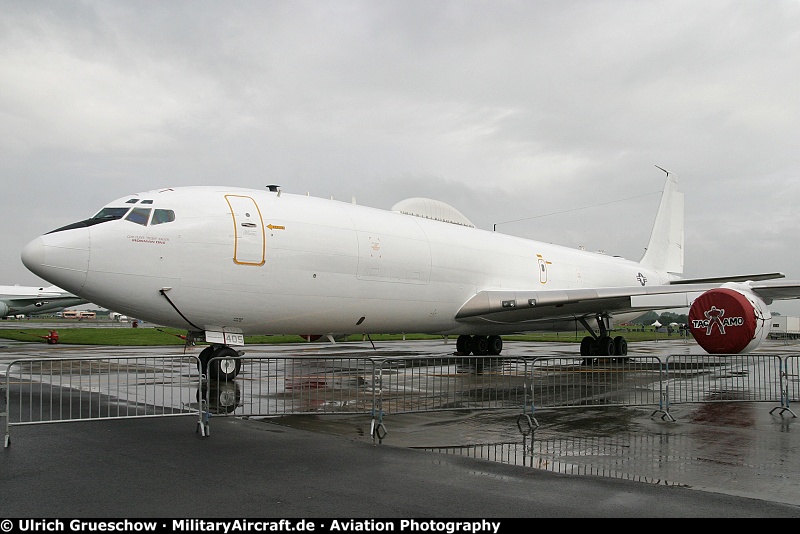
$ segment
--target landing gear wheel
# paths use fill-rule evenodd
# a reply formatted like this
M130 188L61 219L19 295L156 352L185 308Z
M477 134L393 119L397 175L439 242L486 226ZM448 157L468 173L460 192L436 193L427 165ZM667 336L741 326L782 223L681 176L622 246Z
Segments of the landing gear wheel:
M582 339L580 347L580 356L596 356L596 346L594 338L590 336L587 336Z
M626 356L628 352L627 342L623 336L618 336L613 339L614 345L614 356ZM622 361L627 360L627 358L623 358Z
M489 350L489 345L487 336L481 336L477 335L473 337L473 346L472 353L475 355L484 355L488 354Z
M501 337L496 335L492 335L488 337L488 353L491 355L498 355L501 353L503 346L503 342Z
M606 335L598 337L597 342L597 356L613 356L615 351L614 341L611 337Z
M456 350L459 355L463 355L465 356L470 354L472 350L473 346L472 337L468 335L459 335L456 341Z
M217 346L217 349L213 351L212 358L208 367L209 378L225 382L233 380L238 374L241 368L241 361L239 357L239 353L231 347L223 346Z
M201 375L207 375L208 371L208 363L211 358L214 351L216 347L215 345L210 345L202 350L198 357L198 369Z

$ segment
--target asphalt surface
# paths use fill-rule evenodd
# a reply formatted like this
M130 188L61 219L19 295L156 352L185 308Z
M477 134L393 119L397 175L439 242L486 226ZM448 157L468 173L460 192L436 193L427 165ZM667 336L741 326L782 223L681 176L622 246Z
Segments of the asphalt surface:
M558 412L541 431L547 440L591 435L593 427L607 434L622 418L628 422L621 431L638 434L644 444L636 452L641 461L658 457L665 477L659 478L652 461L646 461L651 476L631 479L593 474L564 474L531 467L411 448L434 445L436 433L419 434L419 429L439 425L446 435L458 428L475 428L475 417L485 421L492 414L439 414L391 418L388 437L378 445L364 434L365 418L299 416L259 420L230 417L212 418L211 436L200 437L194 417L100 421L38 425L14 428L11 446L0 451L0 518L22 518L521 518L562 517L566 518L745 517L800 517L800 489L798 479L800 436L794 419L769 415L769 407L755 403L742 426L740 417L701 417L708 407L689 407L679 424L663 423L641 408ZM27 344L2 348L4 359L47 353L57 347ZM754 449L760 460L748 463ZM511 414L495 414L495 419L509 418ZM750 455L736 453L744 447Z
M372 518L659 517L800 517L800 506L600 476L575 476L388 445L373 445L340 436L297 429L259 421L225 418L216 421L212 435L202 439L195 431L193 418L105 421L31 427L15 433L14 442L0 454L0 515L9 518L108 517L293 518Z

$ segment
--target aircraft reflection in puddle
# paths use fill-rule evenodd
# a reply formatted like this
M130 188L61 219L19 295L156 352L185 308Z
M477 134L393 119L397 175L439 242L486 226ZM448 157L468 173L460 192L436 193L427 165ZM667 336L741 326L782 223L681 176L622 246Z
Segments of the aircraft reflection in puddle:
M212 381L204 386L204 395L207 402L208 411L213 414L229 414L234 412L236 408L241 405L241 390L239 384L234 381L226 382ZM199 400L200 396L200 390L195 397Z

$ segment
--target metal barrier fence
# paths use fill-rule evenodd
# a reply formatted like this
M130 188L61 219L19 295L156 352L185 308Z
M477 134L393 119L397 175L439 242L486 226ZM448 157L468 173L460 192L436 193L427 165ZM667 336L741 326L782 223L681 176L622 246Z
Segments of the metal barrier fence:
M788 404L800 399L800 386L796 356L784 357L776 355L670 355L663 360L658 357L587 359L574 358L540 357L534 359L531 377L533 409L597 406L638 406L657 405L662 418L672 420L670 405L679 403L722 402L775 402L782 411L791 411Z
M800 357L796 356L790 356L782 358L783 368L781 375L781 409L791 411L789 408L790 403L800 402Z
M201 403L196 398L202 388L197 357L148 356L143 357L73 358L58 358L15 360L10 363L6 372L5 416L6 420L4 446L10 446L10 428L14 426L61 422L192 415L198 418L198 425L202 417ZM12 397L12 384L17 394Z
M650 453L658 449L664 436L656 436L646 433L630 433L622 436L607 436L552 438L536 438L525 436L519 441L488 443L460 446L434 447L413 447L418 449L457 456L462 456L539 469L562 474L602 476L670 486L681 486L685 484L675 481L686 477L682 470L687 469L688 458L666 458ZM680 436L672 436L673 442L686 441Z
M374 417L370 434L381 440L386 431L382 419L384 415L414 412L463 409L519 408L522 412L529 401L526 380L528 362L522 359L474 356L470 357L332 358L306 357L270 358L242 356L239 379L231 382L213 378L205 383L209 415L266 416L293 414L370 414ZM207 417L204 421L204 435L210 432L209 421ZM209 368L215 367L221 358L211 358Z
M662 385L664 379L661 361L656 357L589 359L585 358L537 357L531 361L531 380L533 409L597 406L626 406L659 405L663 394Z
M8 368L6 383L6 447L10 442L10 426L40 423L176 415L197 415L200 434L208 436L211 416L274 416L292 414L372 414L371 437L381 440L386 433L384 415L447 410L518 409L520 432L527 433L539 426L533 417L537 410L595 406L654 406L663 419L672 420L670 405L681 403L747 401L780 403L775 409L792 413L790 403L800 401L800 370L797 356L757 355L707 356L688 356L607 358L466 356L440 357L386 357L382 358L303 356L240 356L241 372L234 381L207 379L198 370L197 356L166 356L16 360ZM11 384L18 390L12 407ZM210 360L209 369L219 362Z

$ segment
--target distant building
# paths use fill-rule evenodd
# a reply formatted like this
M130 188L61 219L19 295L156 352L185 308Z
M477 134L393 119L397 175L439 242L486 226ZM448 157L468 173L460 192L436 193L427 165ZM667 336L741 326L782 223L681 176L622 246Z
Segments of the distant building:
M774 317L773 315L770 326L770 332L768 336L771 339L796 339L800 338L800 317L794 316L787 316L779 315Z

